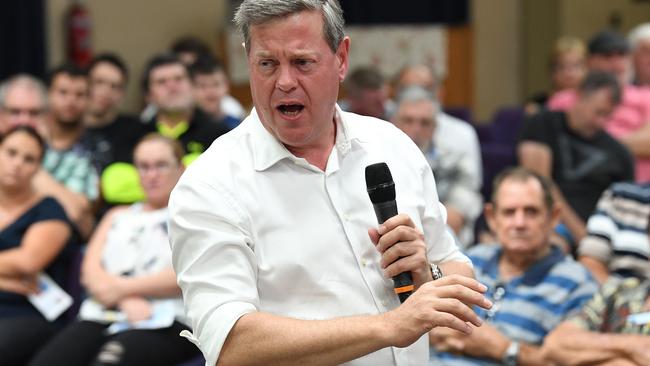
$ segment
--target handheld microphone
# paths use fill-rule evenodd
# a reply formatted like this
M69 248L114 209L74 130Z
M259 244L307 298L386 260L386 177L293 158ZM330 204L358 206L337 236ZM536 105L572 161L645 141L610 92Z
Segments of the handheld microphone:
M365 170L365 175L367 190L375 212L379 224L383 224L388 219L398 214L397 210L395 188L391 173L386 163L382 162L367 166ZM402 303L413 293L414 287L411 274L410 272L403 272L393 277L394 283L394 290Z

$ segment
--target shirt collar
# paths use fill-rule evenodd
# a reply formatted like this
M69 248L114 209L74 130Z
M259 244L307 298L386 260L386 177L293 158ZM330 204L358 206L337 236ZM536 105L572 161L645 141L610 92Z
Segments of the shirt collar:
M305 160L294 155L264 127L255 108L253 108L247 122L252 124L252 146L255 171L264 171L284 159L288 159L296 162ZM349 118L336 104L336 109L334 118L337 126L335 142L335 147L340 155L344 156L352 149L353 141L361 141L360 134L357 128L352 128Z
M535 263L522 275L516 277L510 281L513 284L523 284L527 286L536 286L541 282L555 265L564 259L565 255L557 246L551 245L549 253ZM500 246L491 258L487 261L485 273L489 273L490 277L497 279L500 278L498 266L499 260L502 254L503 250Z

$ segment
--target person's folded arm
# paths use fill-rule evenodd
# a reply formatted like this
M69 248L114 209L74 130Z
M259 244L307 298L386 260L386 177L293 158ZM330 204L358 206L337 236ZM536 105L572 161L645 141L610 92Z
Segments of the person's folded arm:
M68 217L77 227L81 235L85 238L90 237L94 224L94 216L92 212L92 203L86 196L81 193L75 192L67 188L62 184L54 179L46 170L42 169L34 176L34 186L37 191L44 195L55 197L63 207Z
M600 333L589 331L570 321L565 321L546 337L544 345L544 350L549 359L562 365L591 365L615 361L619 359L626 359L641 365L650 364L650 341L647 336L641 335Z
M0 251L0 275L19 276L33 276L47 267L63 249L67 242L71 232L69 225L65 222L61 220L45 220L32 224L25 233L19 246L11 249Z

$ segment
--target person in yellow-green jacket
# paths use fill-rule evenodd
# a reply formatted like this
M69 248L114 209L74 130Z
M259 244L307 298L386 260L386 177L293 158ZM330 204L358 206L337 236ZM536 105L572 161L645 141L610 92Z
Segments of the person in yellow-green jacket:
M187 165L207 149L216 138L230 130L227 126L215 120L197 107L194 99L191 80L186 66L175 56L171 54L161 54L153 57L146 66L143 75L142 86L148 101L157 107L158 112L149 123L161 134L180 141L186 153L182 162Z

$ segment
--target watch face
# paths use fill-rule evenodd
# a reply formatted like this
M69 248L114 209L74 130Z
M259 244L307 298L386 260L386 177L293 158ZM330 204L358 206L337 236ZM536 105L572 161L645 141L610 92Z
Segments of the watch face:
M430 266L432 274L433 280L437 280L443 277L443 275L439 267L435 264L431 263Z
M519 350L519 343L516 341L512 341L508 347L506 351L505 356L503 361L506 366L515 366L517 365L517 361Z

